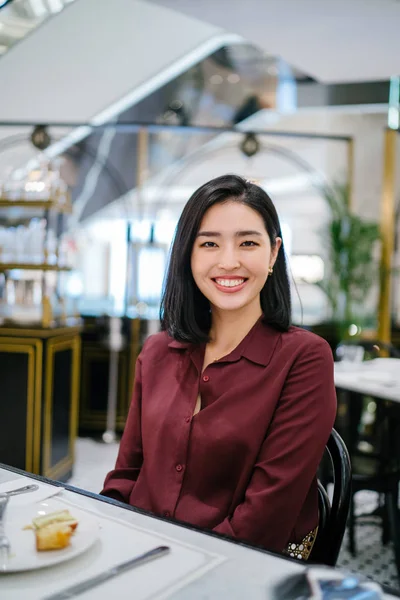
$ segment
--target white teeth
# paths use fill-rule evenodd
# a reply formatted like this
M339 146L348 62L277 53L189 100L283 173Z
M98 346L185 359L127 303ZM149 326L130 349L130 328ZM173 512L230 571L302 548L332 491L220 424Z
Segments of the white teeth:
M218 285L219 285L227 287L233 287L241 285L245 280L243 279L234 279L236 280L228 279L230 280L222 279L217 279L215 280Z

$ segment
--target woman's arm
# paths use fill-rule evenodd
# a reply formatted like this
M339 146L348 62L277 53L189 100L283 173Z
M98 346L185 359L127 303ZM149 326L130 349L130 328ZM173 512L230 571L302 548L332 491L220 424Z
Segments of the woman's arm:
M237 506L231 518L227 518L214 528L215 532L221 533L256 544L262 545L270 550L280 552L286 547L316 473L334 422L336 413L336 395L334 386L332 353L328 345L323 339L314 338L302 351L290 370L278 405L255 465L243 502Z
M141 368L141 360L139 356L136 362L134 391L126 423L120 445L118 456L116 462L115 469L109 472L105 480L103 489L101 494L123 502L128 503L132 491L139 474L143 460L141 432L141 399L142 391Z

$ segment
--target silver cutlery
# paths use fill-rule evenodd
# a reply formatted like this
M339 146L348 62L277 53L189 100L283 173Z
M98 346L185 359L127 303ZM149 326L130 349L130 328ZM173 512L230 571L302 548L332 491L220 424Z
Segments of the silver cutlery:
M10 490L5 492L0 492L0 498L8 497L17 495L21 494L35 491L39 489L39 486L36 484L31 484L14 490Z
M94 587L99 585L112 578L130 569L138 566L160 557L169 553L171 549L167 546L160 546L151 550L132 559L115 566L101 573L82 582L67 588L62 591L43 598L43 600L66 600L76 596Z
M4 516L7 504L8 504L8 497L3 497L5 498L0 498L0 572L6 570L11 546L8 538L5 533L4 526Z

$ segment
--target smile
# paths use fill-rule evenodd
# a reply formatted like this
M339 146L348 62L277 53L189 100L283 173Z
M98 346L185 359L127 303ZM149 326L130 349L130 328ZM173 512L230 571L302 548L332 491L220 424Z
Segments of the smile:
M213 278L212 280L220 291L229 292L235 292L241 290L247 281L247 278Z

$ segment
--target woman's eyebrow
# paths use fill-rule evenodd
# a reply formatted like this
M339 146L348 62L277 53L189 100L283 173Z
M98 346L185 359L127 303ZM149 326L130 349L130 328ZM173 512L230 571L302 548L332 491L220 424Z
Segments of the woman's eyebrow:
M262 233L258 231L254 230L246 230L242 231L239 231L235 233L235 236L239 237L250 236L262 236Z
M199 233L198 231L197 237L216 237L221 236L221 234L220 232L206 231L200 231Z
M258 231L254 230L245 230L243 231L238 231L234 234L236 237L253 236L253 235L258 236L262 236L262 233ZM221 237L222 234L220 232L212 231L200 231L197 235L197 237Z

